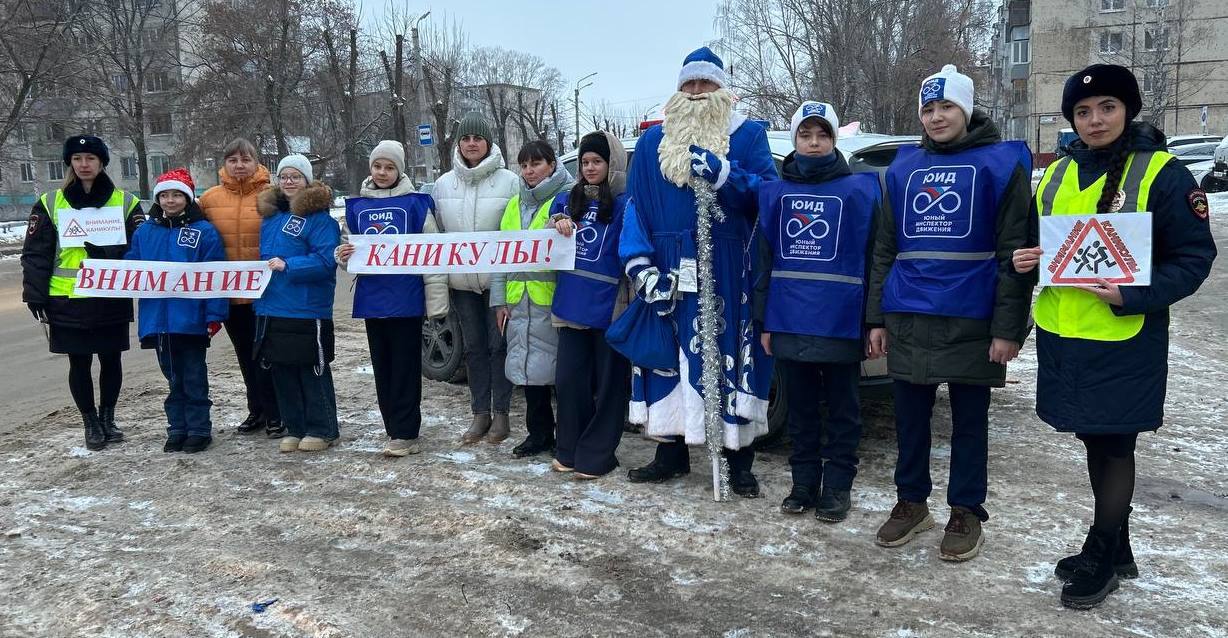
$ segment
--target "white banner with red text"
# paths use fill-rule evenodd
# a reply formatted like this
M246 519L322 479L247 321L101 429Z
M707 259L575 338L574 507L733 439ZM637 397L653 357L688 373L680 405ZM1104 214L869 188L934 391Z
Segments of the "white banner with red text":
M554 230L533 230L529 231L509 231L431 234L375 234L351 235L348 241L356 247L346 266L348 272L358 274L400 274L483 273L562 270L574 270L575 254L575 236L565 237Z
M257 299L262 295L271 277L271 271L266 261L222 261L187 263L156 261L85 259L79 269L73 294L86 297L152 298L240 298Z

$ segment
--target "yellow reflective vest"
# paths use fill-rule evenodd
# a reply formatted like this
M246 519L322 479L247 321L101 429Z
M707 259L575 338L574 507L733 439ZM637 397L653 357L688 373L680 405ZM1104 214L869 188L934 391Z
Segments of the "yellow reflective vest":
M513 306L519 303L527 289L531 302L540 306L551 306L556 285L554 271L509 272L506 282L505 297L507 305ZM550 198L539 207L530 222L528 229L522 229L520 213L520 195L512 196L505 209L500 226L501 231L518 230L545 230L554 197Z
M1138 334L1144 323L1144 314L1120 316L1114 314L1110 306L1091 293L1077 288L1047 287L1040 292L1034 311L1034 318L1037 325L1047 331L1065 337L1104 341L1124 341ZM1036 207L1039 216L1058 215L1093 214L1106 183L1105 175L1084 189L1080 189L1077 163L1070 157L1064 157L1048 167L1037 188ZM1173 157L1169 152L1132 152L1123 170L1120 191L1125 195L1119 213L1147 211L1150 189L1160 171Z
M83 247L62 247L58 246L59 228L58 211L72 208L62 190L58 189L53 193L45 193L40 197L40 201L47 212L52 224L57 228L57 253L49 286L49 296L78 297L74 293L75 282L81 262L88 257L86 251ZM120 207L126 220L139 203L138 198L116 187L104 207Z

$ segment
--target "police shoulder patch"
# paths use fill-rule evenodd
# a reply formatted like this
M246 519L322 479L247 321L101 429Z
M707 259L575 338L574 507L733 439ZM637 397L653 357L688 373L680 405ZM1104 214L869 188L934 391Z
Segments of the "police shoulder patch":
M34 235L38 230L40 223L40 217L38 214L32 213L29 218L27 225L27 235L30 236Z
M1206 193L1201 189L1193 189L1187 194L1187 198L1191 212L1192 212L1201 219L1206 220L1209 215L1209 203Z

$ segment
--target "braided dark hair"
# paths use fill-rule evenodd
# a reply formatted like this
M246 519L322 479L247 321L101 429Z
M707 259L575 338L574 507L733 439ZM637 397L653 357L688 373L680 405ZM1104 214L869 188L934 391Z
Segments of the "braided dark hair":
M1096 205L1096 214L1102 214L1109 213L1115 197L1119 190L1125 166L1130 154L1129 144L1119 143L1111 158L1109 168L1105 175L1105 183L1100 197Z

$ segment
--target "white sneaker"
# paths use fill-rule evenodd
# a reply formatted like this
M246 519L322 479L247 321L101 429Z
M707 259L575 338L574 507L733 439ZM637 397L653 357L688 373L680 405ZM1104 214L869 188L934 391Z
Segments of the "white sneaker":
M419 454L421 451L420 445L416 439L390 439L382 452L384 456L391 457L403 457L414 454Z
M327 440L319 437L307 436L299 441L297 449L300 451L306 451L310 452L326 450L334 444L336 440Z
M285 436L280 439L279 444L279 451L282 453L288 453L298 451L301 438L290 436Z

